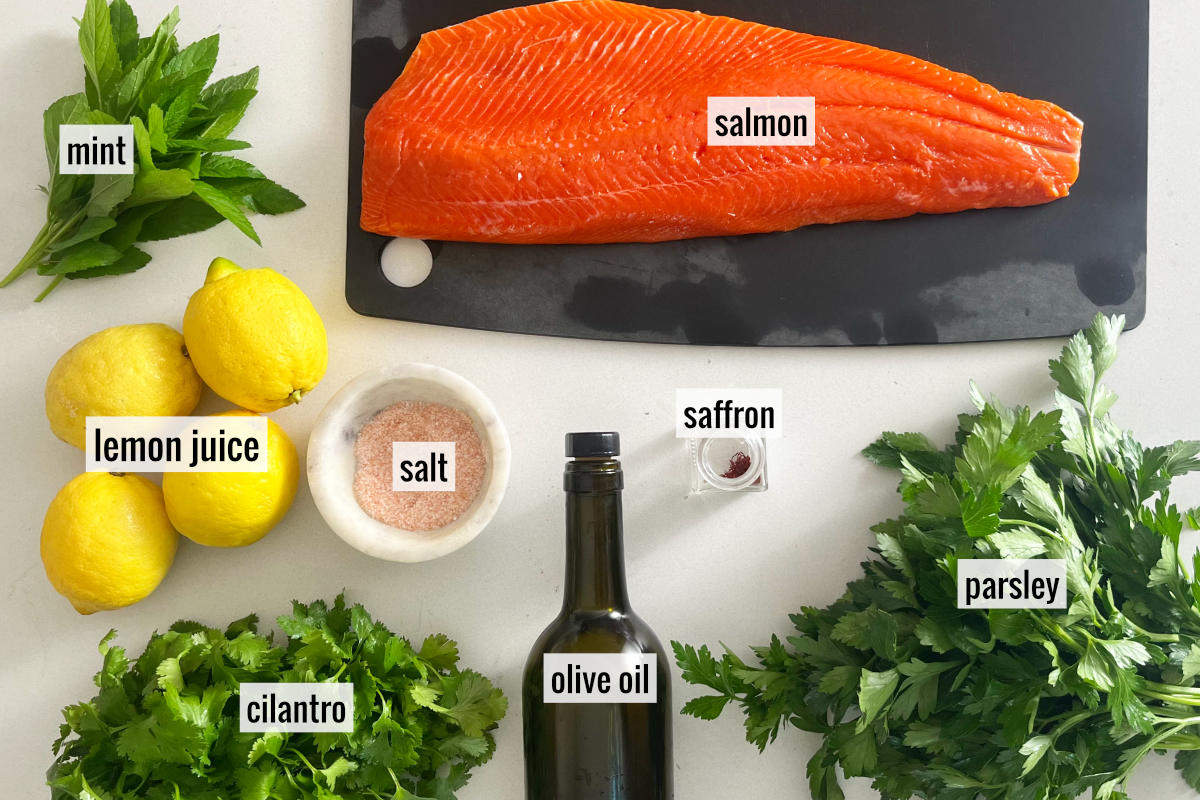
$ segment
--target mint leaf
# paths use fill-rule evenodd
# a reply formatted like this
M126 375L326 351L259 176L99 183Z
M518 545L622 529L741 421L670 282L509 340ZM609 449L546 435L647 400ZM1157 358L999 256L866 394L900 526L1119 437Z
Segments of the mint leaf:
M38 269L39 274L48 275L65 275L83 270L112 264L122 257L122 253L114 248L99 241L86 241L56 253L50 262Z
M216 154L206 154L202 160L200 171L200 177L215 178L247 178L258 179L266 177L258 169L248 162L233 157Z
M192 194L198 184L185 169L160 170L156 169L143 169L138 172L133 183L133 189L123 205L123 209L129 209L144 205L182 198Z
M115 44L120 62L124 67L128 68L136 57L139 36L137 19L132 9L125 0L113 0L109 7L109 16Z
M135 241L146 242L164 240L209 229L222 222L225 218L197 196L192 193L187 196L164 204L148 206L153 214L138 222L131 220L131 224L136 224ZM120 223L131 212L125 212L119 218Z
M225 218L231 222L257 244L261 245L261 241L253 226L247 218L244 212L230 196L206 182L197 180L193 182L193 188L197 196Z
M48 248L50 252L54 253L71 247L82 242L97 238L102 234L116 226L116 220L106 216L90 217L83 222L72 236L57 243Z
M80 22L78 39L86 74L86 95L91 106L106 111L116 90L116 85L121 73L121 65L108 6L103 0L87 0L84 13Z
M95 175L94 183L88 201L86 212L89 218L107 218L116 207L128 199L135 188L136 180L133 174L102 175Z

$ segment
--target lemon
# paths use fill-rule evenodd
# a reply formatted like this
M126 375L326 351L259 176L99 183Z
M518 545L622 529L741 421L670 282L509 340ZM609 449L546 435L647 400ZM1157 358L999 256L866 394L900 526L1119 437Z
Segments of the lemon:
M201 396L203 385L188 356L181 333L164 324L153 323L118 326L88 336L65 353L52 368L45 386L45 409L52 431L61 439L82 449L85 445L85 417L90 416L187 416L194 410Z
M41 534L41 555L46 573L55 590L66 597L81 615L123 607L141 601L157 587L173 563L179 537L167 517L161 490L153 482L134 474L82 473L61 489L47 510Z
M217 394L244 409L266 413L296 402L317 385L326 370L328 352L325 328L312 303L292 281L271 269L246 270L220 257L209 266L205 284L190 298L183 320L184 338L198 374Z
M163 491L168 515L177 530L198 544L223 547L237 547L252 544L267 534L287 513L295 496L299 474L298 457L294 445L280 426L268 419L267 450L268 471L264 472L171 472L163 475ZM213 416L252 415L244 411L233 411Z

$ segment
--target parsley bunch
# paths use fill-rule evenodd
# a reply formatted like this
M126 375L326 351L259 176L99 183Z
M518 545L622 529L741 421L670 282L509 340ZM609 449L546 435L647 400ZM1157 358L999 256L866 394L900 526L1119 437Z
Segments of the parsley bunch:
M134 245L206 230L227 219L258 244L262 244L246 214L281 214L305 206L301 198L270 180L253 165L223 153L249 148L249 143L229 138L257 93L258 68L208 84L218 57L219 35L209 36L181 49L174 32L180 18L176 8L147 37L139 36L137 19L126 0L87 0L78 36L84 69L85 91L58 99L44 113L44 137L50 180L40 189L47 195L47 221L17 265L0 282L2 288L32 268L51 279L39 302L65 278L79 279L133 272L145 266L152 257ZM131 124L134 130L136 163L134 174L100 175L61 174L58 167L60 124Z
M100 692L90 701L68 706L48 778L54 800L179 800L378 800L452 800L472 769L490 759L496 745L491 733L507 710L507 699L489 680L476 672L458 668L457 644L442 635L429 636L418 649L371 618L360 605L347 608L340 594L330 608L322 600L306 605L294 601L292 614L277 619L289 641L282 648L258 633L255 615L235 621L224 631L187 621L176 622L166 633L152 635L143 654L131 663L122 648L110 645L114 630L100 643L103 665L95 680ZM238 690L240 682L351 682L354 686L354 731L350 733L238 733Z
M954 444L939 450L923 435L886 433L863 453L874 462L899 471L904 513L875 527L875 554L835 604L792 614L793 633L754 649L754 661L673 643L685 680L717 692L688 702L683 713L712 720L731 702L745 711L747 738L762 750L787 725L818 733L824 741L807 765L812 796L818 800L844 800L837 773L869 777L884 800L1067 800L1092 792L1096 800L1119 800L1129 774L1150 751L1176 751L1176 764L1190 786L1200 787L1200 553L1185 561L1179 550L1184 527L1200 528L1199 511L1181 512L1169 499L1172 479L1200 468L1200 441L1146 448L1113 423L1108 413L1117 397L1099 381L1114 361L1123 319L1098 316L1089 329L1073 337L1049 369L1058 386L1056 410L1034 414L1027 408L1007 408L971 387L977 414L962 415ZM1065 610L964 610L957 608L955 567L960 558L1064 558L1070 607Z

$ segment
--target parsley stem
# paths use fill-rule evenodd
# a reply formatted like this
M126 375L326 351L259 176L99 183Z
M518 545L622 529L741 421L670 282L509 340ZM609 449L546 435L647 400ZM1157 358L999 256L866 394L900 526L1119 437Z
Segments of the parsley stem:
M1061 534L1035 522L1026 520L1004 519L1000 519L998 524L1009 526L1025 526L1042 532L1058 540L1061 540Z

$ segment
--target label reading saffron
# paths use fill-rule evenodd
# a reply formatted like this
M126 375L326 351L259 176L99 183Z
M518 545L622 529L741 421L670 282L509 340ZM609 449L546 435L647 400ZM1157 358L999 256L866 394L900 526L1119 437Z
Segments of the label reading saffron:
M743 438L747 437L776 438L782 435L781 423L782 389L709 389L689 388L676 390L676 438ZM731 463L731 469L737 466Z

